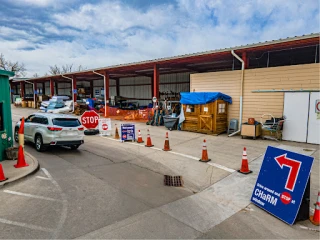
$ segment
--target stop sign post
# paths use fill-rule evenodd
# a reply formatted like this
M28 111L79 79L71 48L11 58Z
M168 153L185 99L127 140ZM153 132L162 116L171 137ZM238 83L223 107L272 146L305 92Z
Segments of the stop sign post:
M81 119L81 121L82 125L88 129L95 129L98 125L99 124L99 120L100 116L94 111L87 111L83 113L80 119Z

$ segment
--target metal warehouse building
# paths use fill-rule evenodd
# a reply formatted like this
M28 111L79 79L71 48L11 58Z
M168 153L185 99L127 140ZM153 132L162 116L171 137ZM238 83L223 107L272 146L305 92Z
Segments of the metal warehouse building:
M73 95L74 102L78 98L76 89L85 88L87 94L93 97L102 93L108 101L113 96L121 96L139 101L141 105L147 105L155 95L159 100L168 97L174 99L178 98L180 92L190 91L195 92L219 91L231 96L234 102L229 106L228 120L235 118L241 121L246 121L250 116L259 120L262 114L271 114L275 117L287 116L284 132L284 139L301 142L319 143L319 115L317 110L319 97L319 33L242 46L167 58L99 68L60 75L28 79L32 84L22 81L11 81L12 94L19 94L24 98L29 97L33 98L32 94L63 95Z

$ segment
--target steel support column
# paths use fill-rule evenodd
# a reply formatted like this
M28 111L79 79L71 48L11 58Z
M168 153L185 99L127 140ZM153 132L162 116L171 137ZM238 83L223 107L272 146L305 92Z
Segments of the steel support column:
M37 99L38 93L37 84L35 81L33 85L33 89L34 93L33 91L34 97L34 107L36 110L37 106Z
M45 95L45 82L42 82L42 95Z
M50 79L50 93L51 97L54 96L54 83L53 79Z
M119 96L120 96L120 79L116 79L116 95Z
M159 93L159 65L155 64L154 67L153 82L153 96L157 98L158 100L160 96Z
M14 92L13 87L13 83L11 80L10 85L10 102L13 103L14 103L13 100L13 90Z
M20 82L20 95L23 100L25 96L25 83L24 82Z
M72 88L73 100L75 103L77 100L77 81L75 76L73 74L72 79L72 86L73 84Z
M91 80L90 83L90 92L91 98L94 98L94 89L93 80Z
M105 117L109 116L109 97L110 99L109 90L109 86L110 80L109 73L105 71L104 74L104 93L105 109Z

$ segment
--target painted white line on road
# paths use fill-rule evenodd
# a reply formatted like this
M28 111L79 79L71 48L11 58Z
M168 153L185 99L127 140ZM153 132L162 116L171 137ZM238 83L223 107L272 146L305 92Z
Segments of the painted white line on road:
M61 216L56 229L53 234L53 239L58 239L60 233L66 220L67 216L68 205L67 198L65 194L62 190L59 184L55 181L51 175L45 168L41 168L41 169L50 180L55 187L60 191L61 196L63 200L62 204L63 204L62 210L61 212Z
M303 229L311 231L314 231L319 232L320 230L318 229L311 228L300 225L298 226L302 229Z
M210 162L206 163L217 168L227 171L231 173L235 172L235 170L221 165L219 164L214 163Z
M47 232L54 232L54 229L42 227L30 224L23 223L21 222L11 221L6 219L0 218L0 222L6 224L17 226L18 226L31 229L33 230L37 230Z
M51 180L48 178L40 176L36 176L36 178L37 178L45 180Z
M9 190L4 190L3 192L15 195L23 196L32 198L46 200L51 201L62 202L61 200L52 198L46 197L35 195L23 193Z
M207 164L211 165L212 166L231 173L235 172L235 170L216 163L208 162ZM168 153L181 156L184 157L194 160L198 160L197 161L201 158L199 158L189 155L180 153L171 151L167 151ZM142 147L146 147L145 146L144 144L140 144L132 142L128 142L129 144L138 146ZM149 147L152 149L160 151L164 151L162 149L154 147ZM120 141L115 139L109 138L104 138L107 139L113 140L116 141Z

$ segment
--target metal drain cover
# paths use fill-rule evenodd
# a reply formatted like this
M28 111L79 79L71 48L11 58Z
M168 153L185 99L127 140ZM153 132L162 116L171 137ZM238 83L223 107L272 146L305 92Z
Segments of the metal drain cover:
M169 186L178 187L182 187L183 185L183 183L182 176L174 176L164 175L164 185Z

